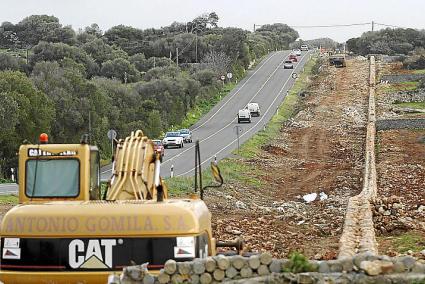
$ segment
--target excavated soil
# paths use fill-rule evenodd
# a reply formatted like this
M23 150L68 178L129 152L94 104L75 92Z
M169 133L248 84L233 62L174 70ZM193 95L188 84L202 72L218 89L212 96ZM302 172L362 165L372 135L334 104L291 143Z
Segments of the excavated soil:
M213 215L213 231L217 239L225 240L243 236L246 242L248 250L272 252L276 257L283 257L294 251L302 252L309 257L319 259L331 259L336 257L348 199L362 191L363 159L368 87L368 62L354 59L348 61L347 67L337 69L326 65L317 77L313 78L304 98L301 103L301 109L295 117L283 125L278 137L263 147L263 151L253 159L241 159L242 163L254 166L257 170L245 174L260 185L251 187L238 184L227 184L222 190L209 194L206 200ZM303 199L304 194L318 194L315 200L308 203Z

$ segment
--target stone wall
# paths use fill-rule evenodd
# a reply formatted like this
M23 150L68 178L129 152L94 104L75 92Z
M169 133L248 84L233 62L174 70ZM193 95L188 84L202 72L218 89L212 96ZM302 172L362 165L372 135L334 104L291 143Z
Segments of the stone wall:
M377 131L396 129L425 129L425 118L418 118L416 119L386 119L378 120L376 123L376 127Z
M424 78L425 78L425 74L399 74L395 75L382 75L381 77L381 81L387 81L390 83L399 83L409 81L418 81Z
M289 259L273 259L270 254L265 253L248 257L236 256L227 257L220 255L203 259L199 259L189 262L176 262L172 260L167 261L164 267L158 275L152 275L146 268L148 264L126 267L120 276L111 275L109 283L120 284L189 283L200 283L205 284L221 282L232 283L390 283L394 278L399 283L410 283L414 281L425 281L425 263L410 256L392 258L385 256L379 256L366 253L336 260L320 261L306 261L301 264Z
M350 198L348 203L342 235L340 239L340 245L338 258L350 257L358 253L367 252L374 254L378 253L373 222L373 218L370 201L376 197L377 191L377 182L375 162L375 141L376 131L375 92L376 70L375 58L371 55L370 60L369 84L368 119L367 126L365 154L365 166L362 192L358 195Z
M384 103L391 104L396 103L417 102L425 102L425 89L421 88L413 91L404 91L383 95L379 96L378 101L380 103Z

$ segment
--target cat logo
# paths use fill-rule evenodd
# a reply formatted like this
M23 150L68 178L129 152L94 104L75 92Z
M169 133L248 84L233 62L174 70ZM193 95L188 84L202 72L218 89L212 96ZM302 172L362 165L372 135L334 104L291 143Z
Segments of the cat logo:
M112 268L112 262L113 248L117 243L116 239L88 240L87 246L85 246L85 242L79 239L76 239L71 241L68 247L69 251L69 266L74 269L80 268L89 269L105 269ZM118 243L122 242L121 238Z

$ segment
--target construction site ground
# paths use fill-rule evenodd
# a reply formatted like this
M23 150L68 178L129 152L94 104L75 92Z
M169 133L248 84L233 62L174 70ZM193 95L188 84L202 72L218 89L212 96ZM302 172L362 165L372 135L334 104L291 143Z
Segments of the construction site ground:
M393 130L379 131L377 137L377 154L376 161L377 165L379 205L375 203L374 222L380 253L392 256L401 253L411 254L421 258L425 257L421 251L425 250L425 129L403 129L401 130ZM425 113L394 113L394 105L390 103L395 93L408 89L417 82L406 82L397 84L377 85L378 118L425 118ZM401 63L380 63L379 74L404 74L413 72L402 69ZM385 204L384 209L380 208Z
M258 181L259 186L249 186L235 182L225 185L223 189L215 191L206 199L213 216L213 231L217 239L232 239L243 235L248 250L259 251L268 251L277 257L285 257L293 251L298 251L313 259L334 259L337 255L348 199L361 191L364 159L365 127L368 90L368 62L362 58L348 60L346 68L337 68L324 64L318 76L312 78L297 114L282 127L278 137L264 145L255 159L240 159L240 163L246 164L256 169L245 174ZM303 195L318 194L313 202L304 201Z
M312 82L298 114L292 121L283 127L279 136L263 148L263 152L252 160L241 159L240 162L254 166L256 170L246 174L258 179L261 186L251 188L236 183L226 186L224 191L210 202L213 213L216 236L220 239L243 235L250 250L269 250L276 256L285 256L292 251L300 251L311 258L330 259L336 256L348 198L358 193L362 184L364 133L367 86L367 63L361 58L348 60L347 68L337 69L327 66ZM424 259L425 241L425 129L379 131L377 135L377 155L378 197L374 204L374 221L377 237L379 253L388 255L411 254ZM383 84L377 86L378 119L411 117L424 118L424 113L395 114L391 96L398 92L413 90L419 85L413 81L394 84ZM378 70L378 74L405 74L410 72L402 69L400 63L390 64L381 63ZM301 196L311 193L319 194L315 202L307 203ZM325 193L328 198L320 201L320 192Z

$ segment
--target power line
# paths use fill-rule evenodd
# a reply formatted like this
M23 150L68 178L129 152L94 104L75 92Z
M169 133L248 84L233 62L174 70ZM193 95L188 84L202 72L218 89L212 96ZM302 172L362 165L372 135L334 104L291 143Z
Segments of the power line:
M358 26L370 25L373 23L369 22L366 22L368 23L358 23L346 24L342 24L324 25L313 25L295 26L289 26L292 28L326 28L341 27Z
M395 28L408 29L412 29L414 28L404 27L393 25L385 24L381 23L377 23L375 22L376 25L378 25L382 26Z

